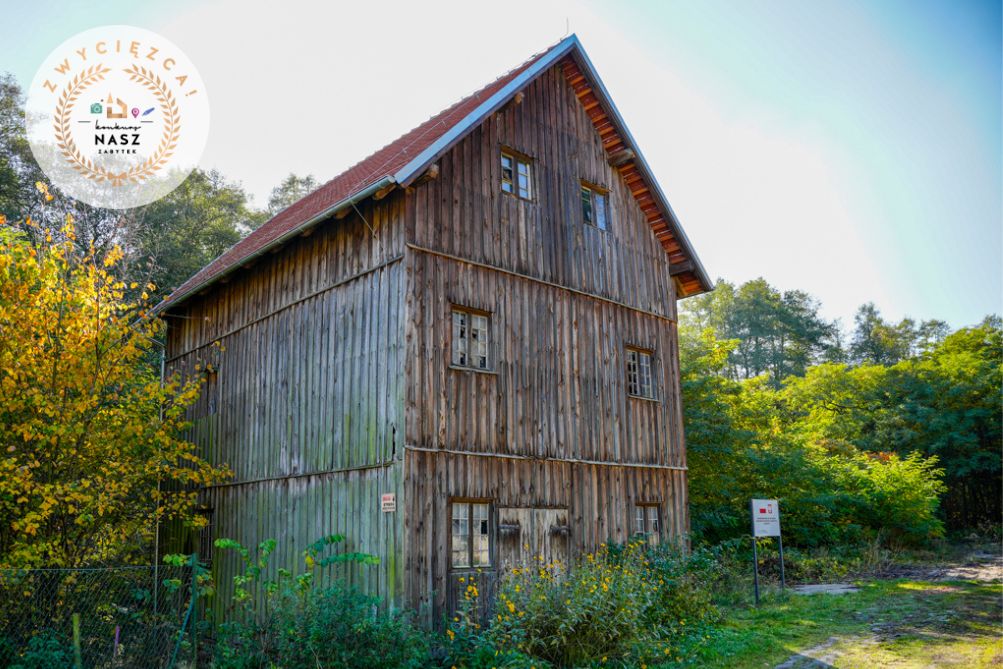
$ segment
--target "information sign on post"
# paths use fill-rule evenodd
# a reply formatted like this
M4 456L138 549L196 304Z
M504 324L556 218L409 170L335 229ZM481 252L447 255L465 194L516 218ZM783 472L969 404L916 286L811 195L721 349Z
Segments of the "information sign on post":
M759 602L758 557L757 539L764 537L776 537L778 541L780 564L781 588L785 589L785 570L779 507L778 500L772 499L752 499L750 503L750 510L753 540L754 572L754 582L755 600L757 607Z

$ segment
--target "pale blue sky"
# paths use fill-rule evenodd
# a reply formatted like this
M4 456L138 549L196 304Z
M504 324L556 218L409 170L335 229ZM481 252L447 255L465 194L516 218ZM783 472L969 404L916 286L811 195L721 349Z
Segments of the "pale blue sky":
M1003 176L1001 126L1001 11L999 2L707 1L586 2L514 0L506 3L426 2L325 4L296 0L266 5L237 0L90 3L1 1L2 15L8 24L0 64L27 86L46 53L75 32L103 24L126 23L157 31L178 43L197 64L209 90L214 122L203 163L241 181L261 205L270 187L291 170L327 178L563 35L567 21L583 42L711 274L739 282L761 275L782 288L803 288L823 300L826 315L849 322L858 304L872 300L890 317L943 318L957 327L1003 309ZM252 125L246 110L269 100L292 98L308 111L300 124Z

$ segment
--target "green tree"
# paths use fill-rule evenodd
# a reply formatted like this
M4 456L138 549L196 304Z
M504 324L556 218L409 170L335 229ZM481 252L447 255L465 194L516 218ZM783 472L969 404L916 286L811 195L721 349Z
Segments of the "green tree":
M737 287L721 279L713 292L685 301L681 322L697 330L712 328L721 338L737 341L728 357L727 373L734 379L750 379L766 373L775 388L789 375L802 375L810 365L820 361L843 358L836 324L821 318L819 302L805 292L797 290L780 291L760 277Z
M282 182L271 191L267 209L268 215L273 216L283 209L293 204L302 198L316 190L320 185L312 174L304 177L300 177L291 172Z
M130 254L134 277L154 283L164 295L176 288L258 225L263 214L249 207L247 195L239 185L228 181L218 172L196 169L180 186L165 197L128 213L122 236Z

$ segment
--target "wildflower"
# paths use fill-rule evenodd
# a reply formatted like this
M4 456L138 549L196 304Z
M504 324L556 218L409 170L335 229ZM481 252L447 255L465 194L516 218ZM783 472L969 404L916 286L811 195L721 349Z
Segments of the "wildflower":
M452 629L447 629L447 634L449 637L452 642L455 638L455 633Z

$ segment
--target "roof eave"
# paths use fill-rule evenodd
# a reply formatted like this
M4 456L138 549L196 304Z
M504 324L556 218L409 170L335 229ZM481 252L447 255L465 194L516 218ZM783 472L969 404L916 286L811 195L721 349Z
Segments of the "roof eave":
M311 227L341 210L364 200L380 190L397 182L392 175L387 175L328 207L304 222L268 243L261 248L233 263L226 269L198 284L177 296L169 296L159 303L151 312L155 315L165 310L179 305L195 294L213 285L225 277L277 247L282 245Z
M659 203L669 215L673 229L681 245L694 264L694 271L705 291L713 290L713 284L695 251L680 222L642 153L638 144L631 134L624 120L605 86L576 36L572 35L577 46L576 52L580 60L580 64L585 68L601 95L602 101L627 141L626 142L634 152L636 164L648 182Z

